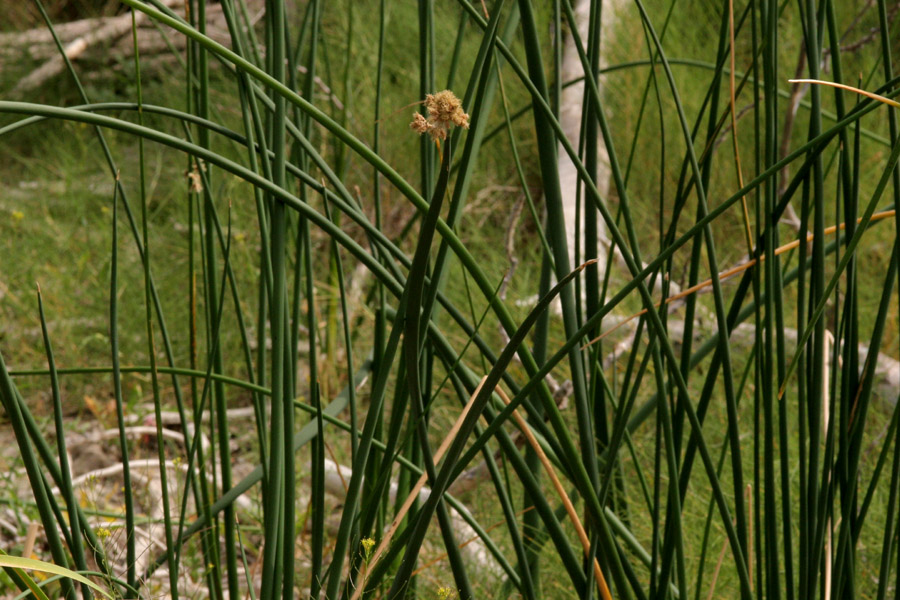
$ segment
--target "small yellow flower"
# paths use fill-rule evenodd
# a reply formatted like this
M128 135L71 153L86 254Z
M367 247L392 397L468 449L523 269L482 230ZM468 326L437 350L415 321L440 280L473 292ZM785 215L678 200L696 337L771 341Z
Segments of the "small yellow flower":
M23 217L25 216L23 212L18 210L14 210L13 212L12 210L12 218L16 221L20 221L25 218Z
M99 539L104 539L109 538L111 534L110 530L104 527L101 527L96 530L96 534Z
M367 537L362 539L360 543L363 548L367 561L371 554L373 548L375 544L375 540Z
M449 587L445 587L441 586L443 587L438 588L437 592L439 600L447 600L453 596L453 590Z

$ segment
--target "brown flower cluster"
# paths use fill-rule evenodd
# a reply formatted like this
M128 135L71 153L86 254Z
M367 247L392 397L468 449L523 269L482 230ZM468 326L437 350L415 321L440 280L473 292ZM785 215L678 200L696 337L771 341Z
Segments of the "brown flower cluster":
M421 113L415 113L409 127L421 135L427 133L436 143L446 139L449 129L454 125L467 129L469 125L469 115L463 111L460 100L449 89L433 94L427 94L424 102L428 115L427 120Z
M201 161L194 160L196 161L192 161L192 166L190 170L185 171L185 175L188 179L189 183L189 188L191 193L200 193L204 190L201 169L204 173L206 170L205 164Z

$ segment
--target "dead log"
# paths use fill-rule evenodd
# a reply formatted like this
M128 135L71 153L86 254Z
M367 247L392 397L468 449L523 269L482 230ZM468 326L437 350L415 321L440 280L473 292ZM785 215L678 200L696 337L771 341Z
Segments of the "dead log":
M91 64L96 67L87 74L90 79L100 78L106 73L118 71L122 62L134 57L131 12L117 16L92 18L54 26L69 60L75 63ZM29 61L40 62L40 66L21 78L12 90L12 95L22 97L65 71L65 63L48 28L43 27L22 32L0 34L0 70L13 70L15 66ZM159 27L139 11L134 17L138 28L138 49L143 60L142 68L146 70L161 70L177 62L172 50L183 51L187 43L185 36L164 27ZM212 3L207 10L206 35L227 47L231 47L231 40L221 5ZM177 12L184 12L184 0L164 0L165 5ZM251 0L251 4L261 4L261 0Z

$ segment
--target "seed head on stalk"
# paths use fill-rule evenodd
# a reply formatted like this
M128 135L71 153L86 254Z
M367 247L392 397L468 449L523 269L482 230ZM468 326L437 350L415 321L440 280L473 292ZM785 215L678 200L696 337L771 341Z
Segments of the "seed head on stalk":
M420 113L414 113L410 128L420 134L428 134L434 141L440 150L440 141L447 139L448 131L454 126L458 126L468 130L469 124L469 115L464 112L460 101L451 90L445 90L434 94L427 94L424 103L428 114L427 118Z

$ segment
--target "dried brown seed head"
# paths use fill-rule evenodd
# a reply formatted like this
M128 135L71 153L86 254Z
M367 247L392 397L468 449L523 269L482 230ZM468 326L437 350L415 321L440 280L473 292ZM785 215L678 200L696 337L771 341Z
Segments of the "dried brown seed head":
M447 129L451 123L468 129L468 115L463 111L461 102L451 90L445 90L434 94L429 94L426 96L425 105L429 115L429 119L434 125Z
M420 134L426 133L430 127L427 121L423 115L419 113L414 113L413 120L410 124L410 128Z
M449 129L455 125L467 129L469 125L469 115L464 112L460 101L451 90L445 90L434 94L427 94L424 103L428 115L427 119L419 113L415 113L409 127L420 134L428 133L434 141L439 142L446 139Z

